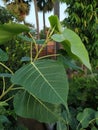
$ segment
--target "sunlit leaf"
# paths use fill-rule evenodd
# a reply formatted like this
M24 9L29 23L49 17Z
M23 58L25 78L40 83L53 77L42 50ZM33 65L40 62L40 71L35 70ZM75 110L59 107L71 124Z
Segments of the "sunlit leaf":
M78 35L74 32L69 29L65 29L61 34L54 34L52 37L53 40L57 42L60 42L62 44L64 48L70 56L74 58L78 58L87 68L91 70L91 67L89 59L88 53L84 45Z

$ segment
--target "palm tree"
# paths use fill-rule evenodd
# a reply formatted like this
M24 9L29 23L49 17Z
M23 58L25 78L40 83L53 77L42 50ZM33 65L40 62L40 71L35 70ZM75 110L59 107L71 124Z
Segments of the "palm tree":
M2 0L4 1L6 6L8 10L10 10L11 13L16 16L19 21L24 21L25 17L25 16L29 14L30 6L30 2L32 2L32 0L12 0L14 1L8 0ZM35 9L36 20L37 30L37 39L39 39L39 25L38 14L37 3L36 2L38 1L34 0L33 0ZM9 2L11 3L8 3Z
M59 17L60 13L59 15L60 10L59 12L60 7L59 6L60 0L55 0L54 3L54 15L57 15L59 19Z
M37 39L40 39L39 28L39 23L38 14L37 1L38 0L32 0L34 1L35 13L36 19L37 31Z
M38 10L39 11L43 12L43 23L44 33L45 31L45 13L51 11L53 8L53 1L51 0L37 0L37 4Z
M29 14L30 7L30 3L29 5L28 1L20 0L13 0L15 1L7 0L3 0L5 3L8 10L15 16L16 16L19 21L24 21L25 17L25 16ZM9 2L11 3L6 3Z

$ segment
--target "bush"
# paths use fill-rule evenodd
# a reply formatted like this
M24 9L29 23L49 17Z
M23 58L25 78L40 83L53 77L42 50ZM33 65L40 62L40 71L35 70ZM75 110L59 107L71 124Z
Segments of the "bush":
M91 107L95 109L98 107L98 76L94 77L81 77L70 79L69 86L70 86L69 91L69 96L68 101L70 106L77 108L78 107L86 108L87 107Z

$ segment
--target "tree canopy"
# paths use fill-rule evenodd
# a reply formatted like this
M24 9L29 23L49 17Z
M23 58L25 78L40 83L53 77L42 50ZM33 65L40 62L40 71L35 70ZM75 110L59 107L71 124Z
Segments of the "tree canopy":
M63 24L69 28L70 28L76 32L81 38L83 42L86 46L87 50L88 48L89 54L91 59L98 59L98 4L97 0L78 0L80 1L72 0L65 0L65 1L67 5L67 10L65 10L65 13L68 13L68 17L64 19Z

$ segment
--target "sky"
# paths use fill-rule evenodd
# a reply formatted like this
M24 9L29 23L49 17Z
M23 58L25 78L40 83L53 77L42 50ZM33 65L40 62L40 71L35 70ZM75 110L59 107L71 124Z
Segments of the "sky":
M26 19L26 22L33 24L36 29L36 23L35 16L34 5L32 1L31 6L30 12L28 16L27 15L25 21ZM60 21L62 21L67 15L66 16L64 12L66 8L67 7L66 4L60 4ZM39 26L40 30L43 29L43 17L41 12L38 13L39 17ZM46 13L45 17L46 21L46 26L49 27L50 25L48 19L49 16L53 15L53 10L52 12ZM3 0L0 0L0 6L4 6L3 2L1 1Z

